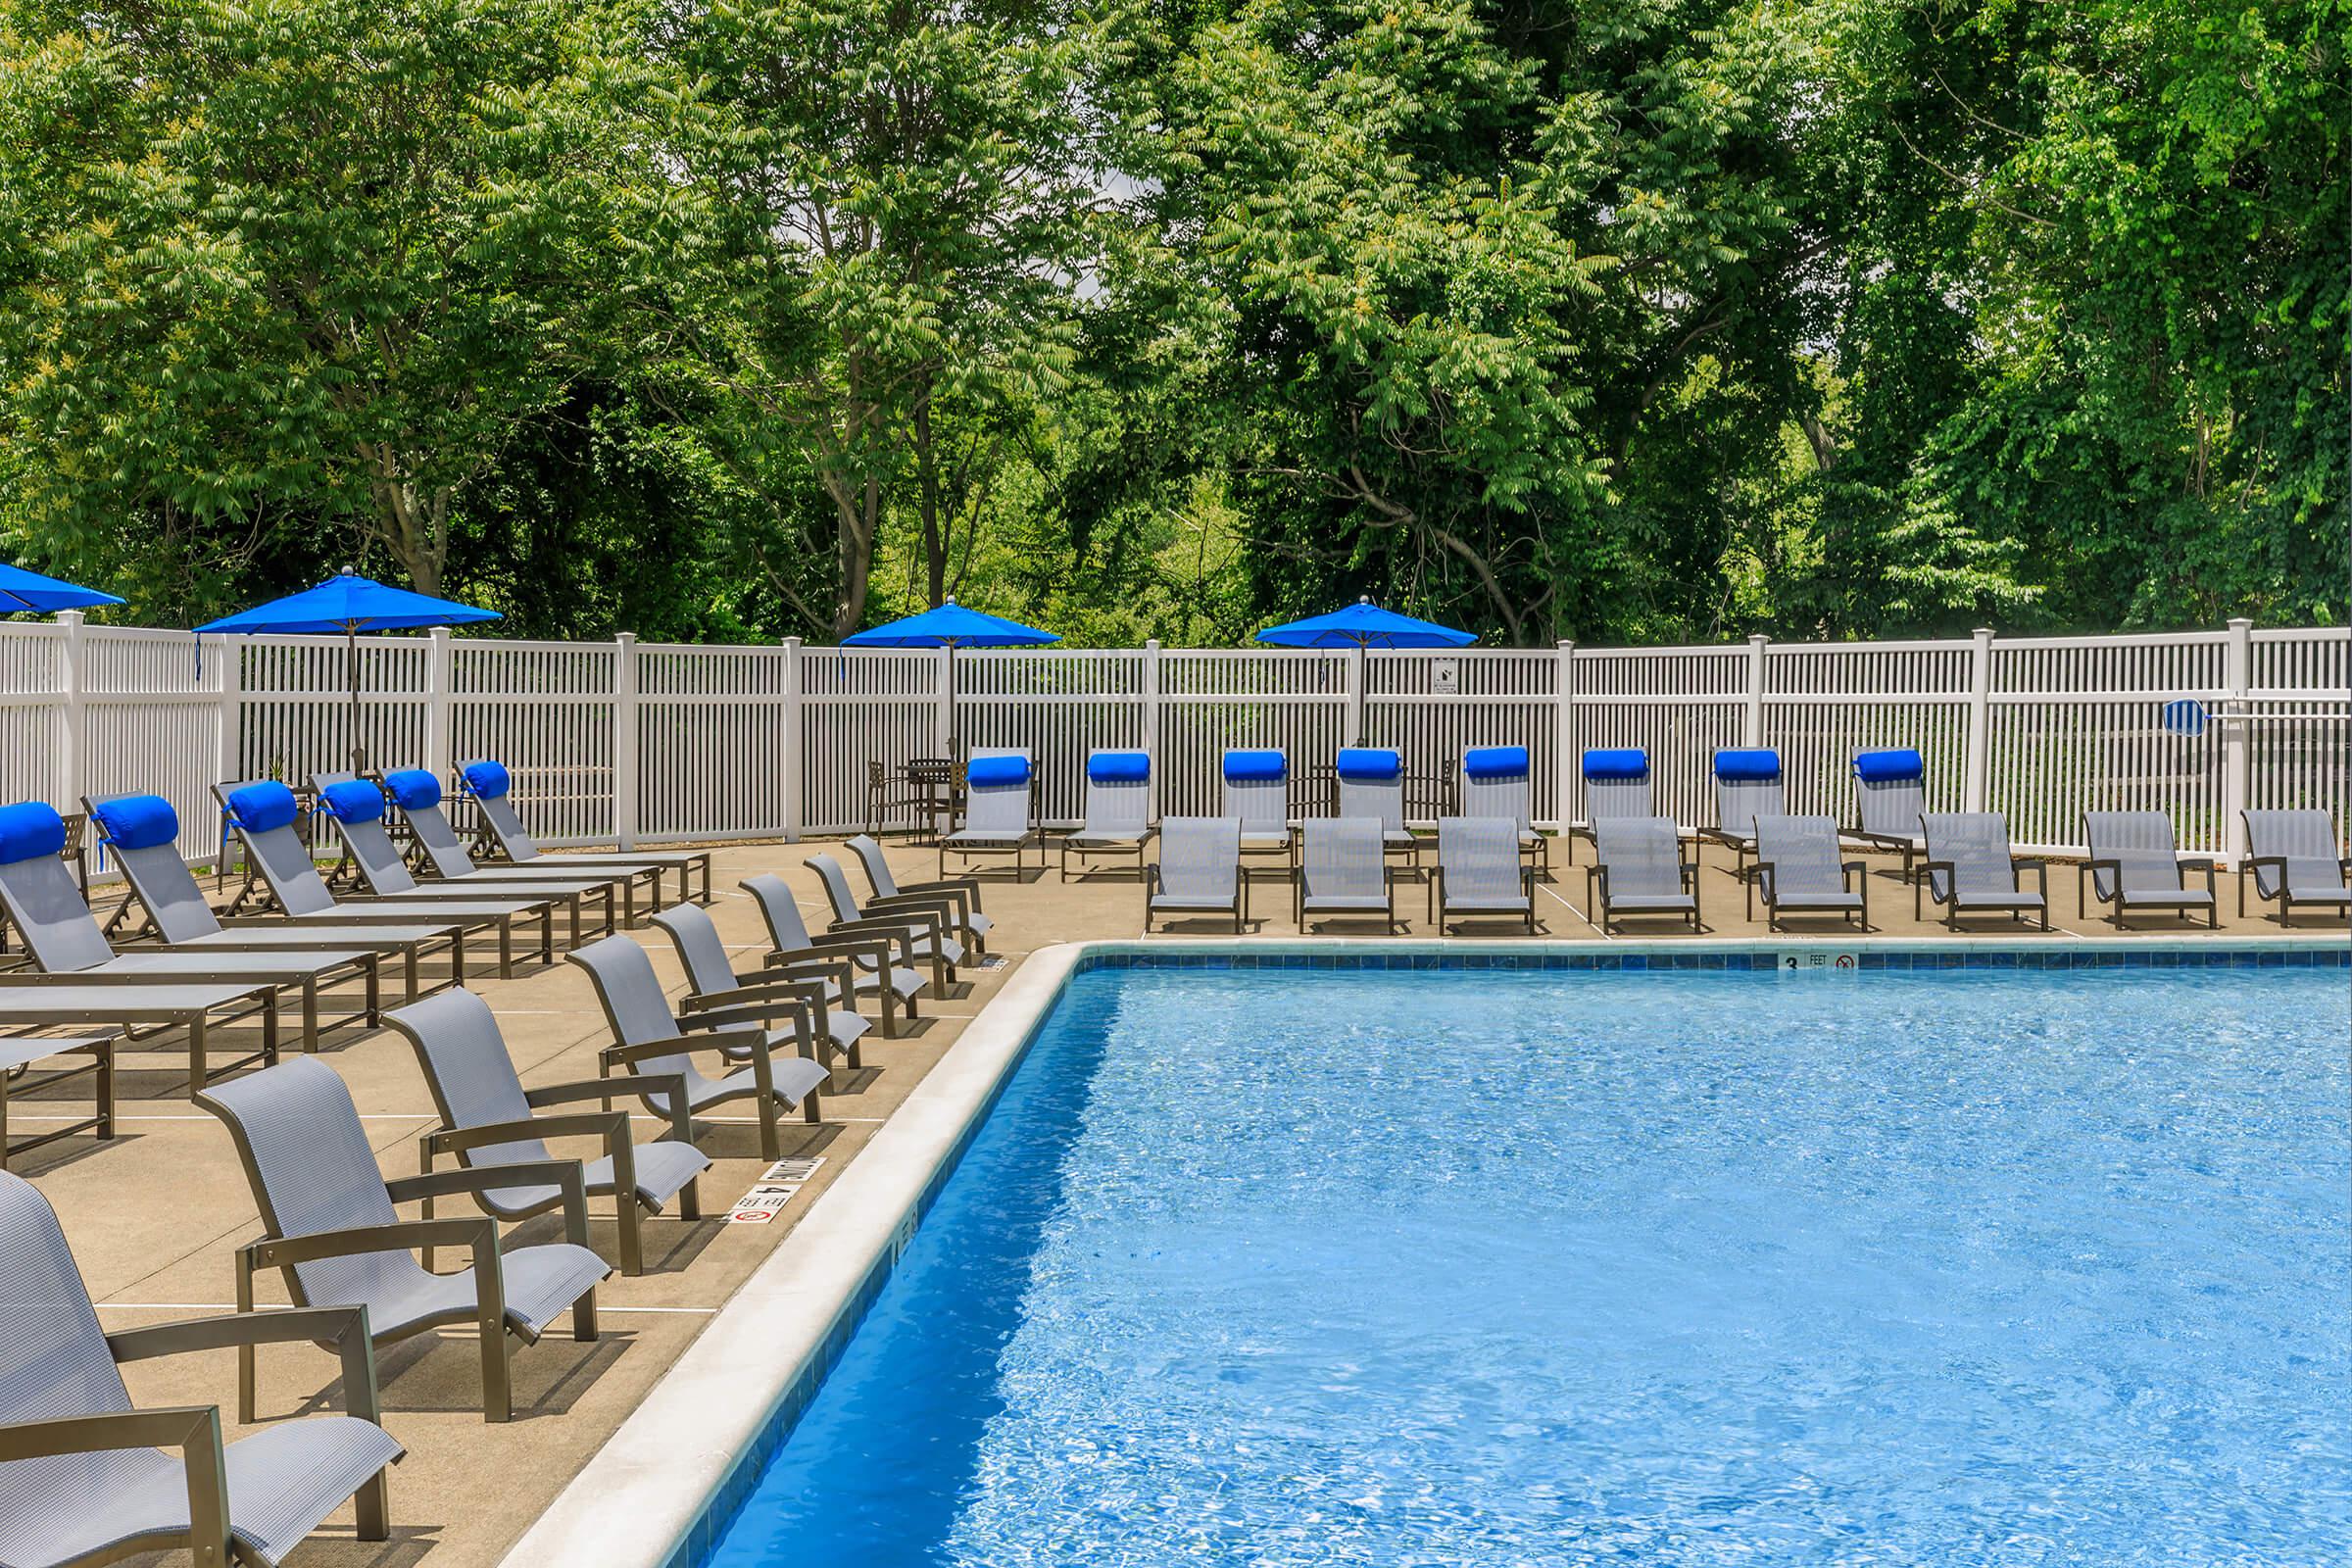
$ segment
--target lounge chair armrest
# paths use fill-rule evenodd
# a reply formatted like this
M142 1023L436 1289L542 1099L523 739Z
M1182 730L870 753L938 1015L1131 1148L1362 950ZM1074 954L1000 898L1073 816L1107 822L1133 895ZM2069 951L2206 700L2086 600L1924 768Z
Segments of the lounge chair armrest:
M862 959L880 968L890 967L894 962L892 938L878 932L869 936L838 936L831 934L810 938L807 947L789 953L771 952L765 961L769 967L789 970L801 962L836 956L853 960ZM912 961L911 937L901 928L896 944L909 967Z
M724 1026L701 1032L606 1047L600 1054L601 1062L609 1066L625 1065L634 1061L707 1051L717 1052L729 1047L756 1048L765 1042L765 1031L758 1027Z
M300 1306L277 1311L230 1313L118 1331L107 1336L109 1349L118 1364L195 1351L280 1343L304 1342L333 1345L339 1356L348 1414L380 1424L374 1357L366 1305Z
M927 879L899 885L901 895L946 895L959 900L966 914L983 908L980 883L974 876ZM1033 822L1029 831L1038 831Z
M604 1078L542 1086L525 1090L525 1103L535 1106L594 1100L609 1105L618 1100L640 1100L651 1093L666 1096L670 1106L671 1135L677 1141L691 1143L691 1117L685 1102L685 1084L682 1074L638 1074L625 1079Z
M752 1003L732 1003L692 1009L678 1018L682 1026L693 1029L709 1026L715 1029L748 1026L762 1028L775 1019L806 1016L810 1004L803 996L784 996Z
M282 1267L324 1258L446 1246L473 1248L478 1262L497 1255L496 1222L487 1215L447 1216L312 1233L293 1238L265 1238L247 1244L239 1250L255 1268Z
M473 1124L459 1129L441 1129L421 1134L420 1142L429 1154L455 1153L489 1145L546 1138L594 1137L608 1140L627 1137L627 1114L621 1111L600 1111L525 1117L507 1121ZM481 1168L511 1173L514 1165L495 1165Z
M166 1448L180 1450L188 1469L191 1492L197 1487L200 1471L209 1467L209 1481L218 1487L225 1484L219 1408L215 1405L152 1407L0 1424L0 1461L102 1451Z
M870 899L862 906L867 910L928 914L942 924L956 924L960 912L958 905L952 898L936 895L904 894Z
M680 1021L692 1024L723 1014L744 1014L746 1023L766 1004L776 1004L775 1011L788 1010L790 1006L822 1005L822 986L816 979L779 978L743 985L726 990L690 994L680 999Z
M386 1182L386 1192L396 1203L432 1197L478 1194L494 1189L525 1184L558 1186L562 1189L566 1219L566 1239L575 1245L587 1245L587 1218L583 1167L578 1160L551 1159L479 1167L453 1167ZM620 1134L626 1137L624 1121Z

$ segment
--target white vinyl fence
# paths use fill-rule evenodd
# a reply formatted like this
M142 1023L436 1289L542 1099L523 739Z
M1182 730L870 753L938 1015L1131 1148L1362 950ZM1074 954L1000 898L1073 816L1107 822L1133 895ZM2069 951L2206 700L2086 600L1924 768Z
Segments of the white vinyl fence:
M1707 648L1477 650L1442 653L1182 650L888 651L810 647L550 643L428 634L360 639L361 736L374 764L450 769L480 755L508 763L526 821L549 844L788 838L861 827L871 771L974 746L1025 746L1039 761L1048 822L1076 821L1090 748L1150 750L1162 813L1214 811L1220 753L1231 747L1281 747L1304 776L1355 736L1405 754L1415 816L1435 816L1464 747L1524 743L1534 758L1536 813L1546 825L1583 818L1578 760L1586 748L1642 746L1650 755L1660 809L1691 825L1714 820L1707 763L1721 746L1771 745L1783 754L1791 809L1852 817L1849 760L1856 749L1914 745L1928 758L1931 807L2001 810L2023 850L2061 854L2077 846L2083 809L2146 808L2171 815L2184 849L2238 857L2241 808L2320 807L2344 830L2352 804L2352 647L2344 628L2265 630L2235 620L2224 631L2162 635L1832 644L1749 644ZM90 627L69 612L49 622L0 625L0 801L41 797L72 810L83 795L154 790L178 807L191 860L217 853L214 782L268 775L295 781L345 764L351 745L344 641L329 638L197 639L188 633ZM2166 727L2165 705L2188 699L2204 717L2192 735Z

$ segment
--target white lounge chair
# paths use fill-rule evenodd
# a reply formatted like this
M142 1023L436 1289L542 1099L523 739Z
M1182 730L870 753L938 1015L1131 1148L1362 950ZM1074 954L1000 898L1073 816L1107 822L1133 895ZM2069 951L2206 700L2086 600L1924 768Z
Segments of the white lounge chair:
M1070 857L1078 856L1082 871L1093 857L1134 855L1141 877L1152 832L1150 822L1152 800L1151 757L1144 751L1096 749L1090 752L1086 773L1083 825L1060 839L1060 876L1068 880Z
M243 1313L104 1331L50 1203L24 1179L0 1172L0 1560L15 1568L78 1568L154 1550L187 1549L196 1563L224 1568L231 1559L271 1568L349 1498L362 1542L389 1539L385 1473L406 1451L379 1424L375 1372L367 1312L357 1306L318 1306L267 1313ZM339 1354L345 1414L312 1416L271 1426L225 1444L217 1405L137 1408L119 1370L122 1364L171 1354L294 1342L322 1344Z
M1230 914L1237 934L1248 924L1248 881L1242 870L1242 825L1233 817L1167 817L1160 823L1158 862L1147 867L1144 930L1149 935L1154 917L1180 917L1217 913Z

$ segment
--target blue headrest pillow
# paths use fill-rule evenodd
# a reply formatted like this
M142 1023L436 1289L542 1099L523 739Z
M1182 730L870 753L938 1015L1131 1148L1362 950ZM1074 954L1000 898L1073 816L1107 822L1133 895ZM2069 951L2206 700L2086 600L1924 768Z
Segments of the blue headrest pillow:
M438 779L431 771L420 768L395 770L387 774L384 783L393 801L405 810L423 810L437 807L443 797Z
M1645 751L1640 748L1591 749L1584 752L1583 764L1584 775L1587 780L1637 780L1648 777L1649 766Z
M465 764L462 773L466 786L473 795L482 800L494 800L507 795L513 787L509 770L501 761L482 760Z
M1891 749L1859 753L1853 759L1854 777L1867 783L1908 782L1924 780L1924 758L1915 749Z
M1336 771L1339 778L1346 781L1385 783L1399 779L1402 769L1400 754L1395 750L1372 748L1344 748L1337 753Z
M344 823L359 823L379 820L385 811L384 794L376 785L364 779L351 779L325 785L320 792L322 806L329 815Z
M291 825L299 812L293 791L282 782L267 780L244 785L228 794L225 804L231 817L240 828L251 833L269 832Z
M179 825L175 810L166 799L153 795L134 795L94 804L90 809L108 845L121 853L175 843Z
M1237 750L1225 752L1223 760L1223 777L1231 782L1275 782L1287 777L1287 760L1284 753L1278 750Z
M1714 773L1719 780L1755 782L1778 780L1782 774L1781 762L1777 751L1770 749L1734 749L1718 751L1715 755Z
M1528 748L1522 746L1475 748L1465 752L1463 765L1465 775L1472 780L1509 779L1527 776L1530 768Z
M1090 755L1087 775L1090 781L1101 783L1146 783L1150 776L1150 759L1148 753L1140 752L1106 752Z
M974 788L1007 787L1025 785L1030 779L1030 762L1026 757L1014 755L976 757L967 761L966 782Z
M0 807L0 865L61 854L66 840L66 828L61 814L44 802L23 802Z

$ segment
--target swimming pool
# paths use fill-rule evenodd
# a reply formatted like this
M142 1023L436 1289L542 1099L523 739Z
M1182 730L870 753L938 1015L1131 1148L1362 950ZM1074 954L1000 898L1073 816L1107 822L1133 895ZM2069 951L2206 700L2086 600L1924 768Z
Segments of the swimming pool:
M1103 969L1076 975L845 1352L717 1544L720 1567L955 1564L2335 1564L2352 1530L2348 1349L2346 983L2341 969L1870 972L1847 974Z

